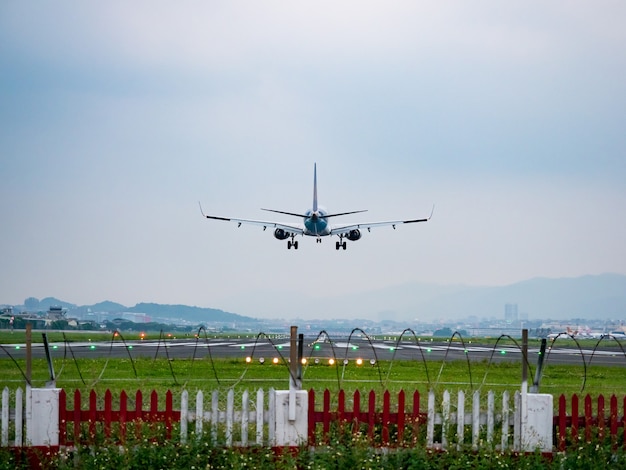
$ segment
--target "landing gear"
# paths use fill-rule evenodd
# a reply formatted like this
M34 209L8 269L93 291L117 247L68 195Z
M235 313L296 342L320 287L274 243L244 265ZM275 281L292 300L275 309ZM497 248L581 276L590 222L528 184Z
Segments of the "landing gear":
M294 241L294 237L293 235L291 236L292 240L290 241L288 241L288 249L294 248L294 250L297 250L298 248L298 241Z
M336 242L336 250L338 250L341 248L343 248L343 250L346 250L347 246L347 244L345 241L341 241L343 240L343 237L340 237L340 241Z

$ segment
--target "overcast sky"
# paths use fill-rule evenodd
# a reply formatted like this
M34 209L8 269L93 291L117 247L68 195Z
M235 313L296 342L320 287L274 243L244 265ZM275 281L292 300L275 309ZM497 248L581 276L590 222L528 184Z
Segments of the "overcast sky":
M0 7L0 303L21 304L25 298L53 296L81 305L110 300L131 306L142 301L212 307L246 315L283 318L349 316L333 310L332 297L414 282L479 285L504 285L534 277L571 277L609 272L626 274L626 3L622 1L393 2L358 1L296 2L1 2ZM197 202L214 215L286 221L290 218L261 212L261 206L300 213L312 205L313 164L317 162L319 201L331 211L370 210L339 221L362 222L427 216L435 203L435 215L429 223L376 229L338 253L332 240L301 239L296 252L260 228L203 220ZM367 305L355 305L355 311L367 314Z

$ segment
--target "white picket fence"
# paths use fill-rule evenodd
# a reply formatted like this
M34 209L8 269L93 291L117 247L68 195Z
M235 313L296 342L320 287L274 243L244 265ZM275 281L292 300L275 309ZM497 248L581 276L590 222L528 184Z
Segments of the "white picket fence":
M6 386L2 393L2 403L0 423L0 446L5 447L22 447L24 442L24 393L22 389L18 388L15 393L15 402L14 407L10 407L10 390ZM9 427L12 421L14 424L13 428ZM11 436L9 431L12 430Z
M438 404L435 394L432 390L428 395L426 447L446 449L453 445L461 448L470 442L467 432L471 428L471 445L473 449L485 448L505 450L509 449L518 450L520 446L521 427L520 422L520 392L515 392L511 408L509 391L503 393L500 407L496 406L495 393L491 391L487 393L486 410L481 405L481 396L477 391L472 394L471 411L466 412L466 398L463 391L459 391L455 406L448 391L444 392L441 400ZM275 427L276 405L274 389L266 391L259 389L253 396L246 390L242 391L240 403L235 404L235 391L231 389L227 391L225 407L218 390L213 390L207 403L202 390L195 395L195 406L190 406L188 390L183 391L180 400L180 441L186 444L190 435L190 426L195 425L195 437L200 438L206 433L210 433L211 439L227 446L274 445L276 431ZM10 406L10 390L5 387L2 394L0 446L5 447L20 447L25 445L25 421L24 417L25 399L23 390L19 387L15 392L15 406ZM494 442L495 435L499 433L499 442Z
M236 409L234 389L230 389L227 393L225 409L219 410L219 393L216 389L211 393L210 409L205 410L204 395L203 391L198 391L196 395L195 409L189 409L189 395L187 390L183 391L181 396L180 441L186 443L188 439L189 422L195 422L195 434L199 439L203 435L205 423L208 424L213 442L223 442L229 447L234 445L244 447L250 445L249 438L249 432L250 426L255 426L255 436L254 445L273 445L275 437L275 421L269 418L275 415L275 397L274 390L270 389L266 394L261 388L257 392L255 401L251 400L248 390L243 391L241 401L241 407ZM219 424L223 425L224 431L223 439L218 434ZM239 441L234 441L234 436L239 436ZM263 435L267 425L267 436ZM267 409L265 406L267 394Z
M487 410L481 410L481 397L479 392L475 391L472 396L471 412L466 412L466 397L463 391L458 392L456 407L456 411L452 410L451 397L449 391L444 391L439 411L434 392L430 391L428 397L427 438L426 447L448 449L451 440L460 448L465 444L465 436L466 426L471 427L471 446L475 450L480 447L519 450L521 441L520 407L521 403L519 390L515 392L513 410L510 406L510 395L508 391L503 392L501 406L498 411L496 407L494 391L489 391L487 395ZM497 427L501 429L499 445L494 442L494 435ZM440 440L435 443L435 426L440 426ZM511 430L513 432L511 443ZM485 439L481 439L481 433Z

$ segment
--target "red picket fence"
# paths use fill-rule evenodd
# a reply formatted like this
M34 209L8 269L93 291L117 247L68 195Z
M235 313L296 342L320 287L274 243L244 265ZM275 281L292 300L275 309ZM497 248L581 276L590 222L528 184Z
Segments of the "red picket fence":
M559 451L564 451L569 447L577 447L579 441L590 442L596 440L602 442L609 436L615 450L621 444L626 450L626 395L622 401L622 413L620 417L617 398L614 394L610 398L608 411L605 405L605 399L603 395L598 396L595 414L593 408L593 401L590 395L585 396L583 404L583 410L580 410L579 398L575 393L571 400L571 414L567 416L567 401L564 395L560 394L558 412L553 419L556 443ZM619 427L622 431L620 437Z
M412 407L406 412L405 407L405 391L398 392L397 409L394 413L391 409L391 396L389 391L384 391L382 411L377 411L376 400L376 395L374 391L369 391L368 402L366 409L361 409L361 395L358 390L354 392L352 411L346 410L346 399L344 390L339 391L336 411L331 410L331 394L327 388L323 394L323 406L321 411L316 411L316 395L313 389L309 391L308 420L308 445L315 446L317 439L318 424L321 424L321 438L324 443L329 443L331 428L331 423L336 423L341 430L347 429L343 426L352 425L350 430L353 434L362 433L366 428L366 434L370 442L377 443L384 447L408 445L415 444L419 434L420 426L426 424L427 413L420 413L420 395L418 391L414 392L412 398Z
M375 392L370 390L365 404L358 389L351 397L351 410L348 405L345 391L339 391L336 402L331 405L331 391L325 390L320 404L313 389L308 394L308 445L314 446L320 443L329 444L332 433L337 432L343 437L358 434L368 439L371 445L386 447L417 446L426 433L428 413L420 412L420 394L417 390L407 397L404 391L399 392L393 410L391 405L392 397L389 391L383 392L381 408ZM90 391L86 410L82 407L80 391L76 390L73 397L73 409L68 409L68 398L64 389L59 394L59 445L72 446L92 443L100 438L123 443L130 432L138 439L153 438L157 435L171 440L174 423L181 423L181 411L174 409L172 392L168 391L165 397L165 410L159 410L159 400L156 391L151 392L148 410L144 410L143 396L141 390L136 392L133 406L129 408L129 397L125 391L120 393L118 409L113 410L113 396L107 389L102 407L94 390ZM574 394L569 402L562 394L558 402L558 410L553 419L555 450L564 451L577 448L580 442L610 442L614 448L622 447L626 450L626 396L619 399L614 395L610 397L607 408L604 396L600 395L595 401L588 395L581 399ZM441 416L433 421L441 423Z
M141 391L136 392L134 409L128 409L128 396L124 390L120 395L119 410L113 410L113 401L111 392L107 390L104 397L104 409L98 409L96 392L92 390L89 395L89 405L87 409L82 409L81 402L81 395L79 390L74 391L73 410L67 410L67 398L65 390L61 390L59 408L59 445L64 446L71 446L81 443L92 443L100 431L105 438L111 438L113 425L118 429L115 434L122 443L126 439L127 426L134 427L135 437L141 439L145 430L145 423L149 423L153 427L158 423L163 423L167 439L171 439L173 423L180 421L180 411L173 410L173 397L170 391L166 392L165 410L159 412L158 396L155 390L151 393L149 410L143 411L143 397ZM83 423L87 423L87 434L84 433Z

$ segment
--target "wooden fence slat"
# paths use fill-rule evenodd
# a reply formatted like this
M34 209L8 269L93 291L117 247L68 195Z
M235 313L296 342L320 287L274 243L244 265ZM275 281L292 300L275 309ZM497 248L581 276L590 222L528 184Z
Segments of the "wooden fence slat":
M504 390L502 400L502 420L501 443L501 450L504 451L508 449L509 445L509 432L510 430L509 425L510 421L509 400L509 392Z
M135 410L134 414L135 430L135 438L140 441L142 432L141 426L141 422L144 419L142 411L143 409L143 396L140 390L137 390L135 398Z
M428 396L427 419L427 440L426 444L429 448L433 447L434 441L434 435L435 413L435 395L433 390L430 390Z
M473 395L472 406L472 448L477 451L479 443L480 423L480 396L478 391L475 391Z
M617 447L617 438L618 418L618 414L617 397L612 393L610 400L610 409L609 420L612 447L615 451Z
M352 430L353 434L357 434L360 430L361 413L360 394L359 390L355 390L353 397L353 425Z
M181 397L181 402L180 433L180 439L182 444L186 444L188 437L188 404L188 390L183 390Z
M597 413L597 417L598 439L599 441L603 441L605 437L605 401L603 395L599 395L598 398Z
M492 448L493 442L494 431L495 419L495 396L493 390L488 392L487 417L487 441L488 447Z
M404 390L400 390L398 397L398 405L396 425L397 427L397 441L401 446L404 440L405 420L405 394Z
M375 393L372 389L369 394L368 401L368 439L372 440L374 435L376 414L376 400Z
M120 428L120 436L123 444L126 438L126 424L128 420L127 413L128 415L128 396L126 392L122 389L120 396L120 410L119 414Z
M73 436L73 443L76 444L80 443L81 435L80 425L81 423L81 396L80 392L77 388L74 393L74 408L73 415L74 423L73 427L74 431Z
M442 420L441 444L443 449L447 449L448 445L448 431L450 420L450 394L448 390L445 390L443 394L442 409Z
M10 396L10 392L8 387L4 387L2 394L2 400L1 423L1 432L0 445L3 447L7 447L9 443L9 431L10 401L9 403Z
M227 393L226 423L226 433L225 437L226 441L226 446L231 447L233 443L233 434L234 412L234 389L231 388Z
M23 401L23 391L21 387L16 390L16 404L15 409L16 413L15 420L15 447L22 447L23 443L23 414L24 410Z
M263 445L264 409L264 393L262 389L257 390L256 415L256 445Z
M465 417L465 394L463 390L459 390L458 394L457 409L457 447L459 450L462 448L464 441Z
M308 393L308 399L309 403L308 406L308 440L309 446L315 446L315 426L316 422L315 415L316 417L315 406L315 391L311 388Z
M211 413L211 438L213 443L217 443L218 435L219 410L218 392L219 391L215 390L212 392Z
M593 423L592 402L591 395L587 394L584 401L585 425L585 439L587 443L591 443L591 430Z
M323 397L323 430L324 442L327 443L329 442L330 422L331 422L330 411L330 391L327 389L325 389Z
M111 392L108 388L105 393L104 410L104 432L106 438L110 438L111 434L112 412L112 396Z
M383 395L383 403L382 426L382 445L385 447L389 446L390 438L389 432L390 416L391 411L390 408L390 394L388 390L386 390Z
M564 452L566 448L566 419L567 415L566 404L566 398L564 394L559 395L558 418L558 447L559 451Z
M579 400L577 394L573 394L571 402L572 413L571 420L572 425L571 432L572 439L573 445L577 445L578 441L579 417Z
M242 401L241 424L241 445L245 448L248 444L248 435L249 413L249 393L247 389L242 393Z

